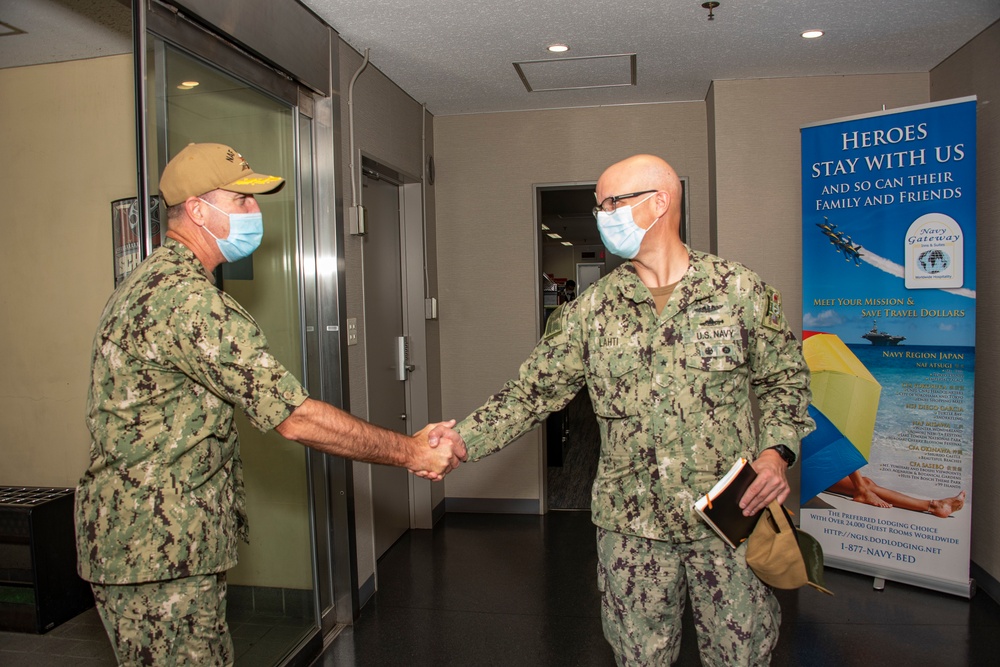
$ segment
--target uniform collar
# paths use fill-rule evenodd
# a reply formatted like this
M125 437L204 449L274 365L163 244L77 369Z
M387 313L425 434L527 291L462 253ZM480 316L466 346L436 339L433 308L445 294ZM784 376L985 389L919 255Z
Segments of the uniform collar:
M213 274L207 271L205 267L190 248L181 242L171 237L166 237L161 246L175 254L184 262L195 264L212 284L215 284L215 278Z
M711 297L719 291L718 277L711 269L713 263L711 256L693 250L685 244L689 257L689 267L675 288L675 293L665 307L662 317L668 317L677 312L683 312L692 304ZM624 297L637 303L652 301L652 294L639 278L633 263L630 261L623 264L618 269L621 273L620 290Z

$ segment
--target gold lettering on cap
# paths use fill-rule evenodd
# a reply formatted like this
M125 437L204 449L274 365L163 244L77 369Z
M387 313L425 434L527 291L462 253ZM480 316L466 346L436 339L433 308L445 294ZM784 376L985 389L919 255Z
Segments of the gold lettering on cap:
M264 185L274 183L282 180L280 177L270 176L261 177L260 175L255 177L245 177L233 182L231 185Z
M245 171L251 169L248 163L242 155L236 152L231 149L228 149L225 160L235 163L237 158L239 158L241 170Z

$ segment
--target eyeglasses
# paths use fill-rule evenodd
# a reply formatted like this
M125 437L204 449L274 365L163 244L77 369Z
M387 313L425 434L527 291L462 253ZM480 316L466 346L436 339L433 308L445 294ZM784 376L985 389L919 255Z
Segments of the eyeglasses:
M658 192L658 190L647 190L637 192L612 196L606 198L591 210L593 214L596 218L599 212L612 213L616 210L620 201L626 199L632 198L646 194Z

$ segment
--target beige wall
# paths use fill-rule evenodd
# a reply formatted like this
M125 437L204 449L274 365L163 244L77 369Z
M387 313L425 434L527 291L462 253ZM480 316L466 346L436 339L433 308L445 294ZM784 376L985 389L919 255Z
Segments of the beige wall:
M705 105L701 103L668 104L436 117L434 149L437 163L437 211L439 288L441 299L442 401L444 417L463 418L514 375L539 338L539 279L534 216L534 185L595 181L606 166L637 152L651 152L667 158L682 176L690 177L693 245L704 248L708 240L708 216ZM536 428L495 456L462 466L444 481L447 496L458 498L539 499L541 492L540 432Z
M3 185L5 242L0 247L0 349L4 349L2 374L8 381L0 414L0 433L3 439L0 485L75 486L88 463L89 437L84 422L91 344L101 311L113 288L111 201L136 195L136 165L131 55L0 70L0 147L0 181Z
M976 394L974 470L972 537L972 560L996 580L1000 580L1000 535L996 529L997 516L1000 508L1000 451L995 444L1000 436L1000 424L991 411L990 401L1000 390L1000 351L993 343L1000 325L1000 274L990 260L1000 249L1000 187L1000 79L996 71L1000 58L1000 23L996 23L930 72L931 101L977 95L977 234L978 244L977 301ZM1000 591L990 590L995 599Z
M428 373L428 404L430 421L443 419L441 387L441 366L440 319L426 321ZM438 283L438 265L436 211L436 179L433 184L425 177L424 182L426 203L425 208L426 221L425 232L425 246L428 277L428 295L437 299L439 294ZM434 116L425 111L424 120L426 152L428 159L436 160L434 153ZM436 484L431 486L433 494L433 502L438 503L443 502L445 495L445 488L443 484Z

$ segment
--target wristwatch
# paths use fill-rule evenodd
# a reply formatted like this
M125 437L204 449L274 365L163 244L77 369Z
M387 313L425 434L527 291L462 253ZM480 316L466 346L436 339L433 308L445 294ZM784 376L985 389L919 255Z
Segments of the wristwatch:
M789 468L793 466L797 458L795 453L791 449L784 445L780 444L769 448L777 452L786 463Z

